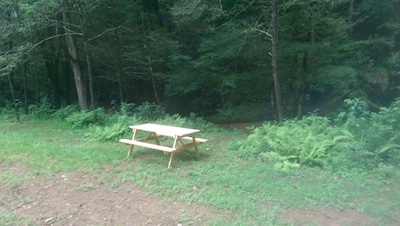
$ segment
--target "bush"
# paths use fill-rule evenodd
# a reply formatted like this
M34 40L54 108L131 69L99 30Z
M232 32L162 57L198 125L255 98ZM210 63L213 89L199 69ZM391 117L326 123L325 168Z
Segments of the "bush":
M288 120L278 125L273 125L265 124L261 127L254 130L248 137L244 146L239 148L241 156L254 156L269 160L274 162L278 161L282 166L297 166L301 165L310 166L322 166L326 157L339 151L336 148L340 142L351 140L351 134L345 131L338 130L337 128L330 126L330 122L327 118L315 116L309 116L301 120Z
M53 107L49 100L46 98L42 98L44 99L41 99L40 103L36 104L33 104L29 105L28 110L30 114L37 118L44 118L50 116L54 111Z
M85 133L85 139L89 140L104 141L117 141L126 134L129 130L129 129L126 125L118 123L117 123L110 126L98 126L94 125L89 127L89 132Z
M144 119L154 120L162 117L166 115L166 113L160 106L153 103L144 102L143 104L136 107L134 113L137 117L146 118Z
M340 118L338 121L342 121L342 127L350 131L354 135L356 142L350 150L343 150L341 154L341 161L346 161L348 166L369 169L374 168L383 163L398 164L400 159L400 98L398 98L387 108L382 108L379 112L375 113L369 112L366 107L366 104L358 99L345 101L345 102L349 111L339 114Z
M267 160L275 163L276 168L288 169L297 167L301 165L308 166L321 166L332 171L339 172L355 169L364 170L371 170L380 167L384 164L398 165L400 161L400 97L391 106L376 113L368 111L366 103L359 99L345 100L347 110L339 114L336 119L336 125L326 118L315 116L309 116L301 120L288 120L278 125L265 125L256 129L250 134L245 142L232 142L230 149L235 149L240 156Z
M77 112L72 113L71 115L65 118L66 121L72 124L74 128L81 128L86 127L92 125L103 125L105 124L107 120L107 116L105 113L103 108L99 108L95 110L85 110Z
M52 117L56 119L62 119L62 120L66 119L66 118L74 113L79 111L79 106L77 105L69 105L56 111L52 114Z

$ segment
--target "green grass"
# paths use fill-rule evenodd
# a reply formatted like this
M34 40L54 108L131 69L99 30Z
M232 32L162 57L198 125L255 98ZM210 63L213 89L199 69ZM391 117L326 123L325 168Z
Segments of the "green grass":
M17 216L13 214L8 212L4 212L0 211L0 225L6 226L21 225L35 225L27 219L20 217Z
M86 141L83 139L84 129L72 129L62 121L41 121L29 120L18 122L0 121L0 166L3 170L0 174L0 180L12 184L30 176L18 174L16 167L26 166L31 175L49 175L60 172L78 171L83 172L101 172L101 181L115 187L123 183L132 183L141 187L147 192L192 204L197 203L217 207L228 212L229 216L215 220L215 225L246 225L250 223L256 225L282 225L283 223L277 216L291 208L337 208L343 210L358 210L372 217L375 222L383 225L399 212L400 206L400 185L398 169L391 169L392 176L386 177L386 172L350 172L341 176L315 168L300 168L287 172L274 170L273 164L252 160L245 160L236 156L235 150L228 150L230 139L245 139L245 135L235 131L224 131L216 129L201 132L201 137L210 140L200 147L201 156L198 160L193 150L177 153L171 169L167 169L168 157L159 152L138 148L130 158L126 159L128 147L119 143ZM8 214L0 218L0 222L10 221L14 216ZM90 185L79 189L94 189Z

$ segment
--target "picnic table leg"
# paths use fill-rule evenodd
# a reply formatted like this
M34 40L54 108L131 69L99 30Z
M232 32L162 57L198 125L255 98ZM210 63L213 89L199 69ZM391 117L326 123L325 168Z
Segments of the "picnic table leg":
M168 168L170 168L173 158L174 153L171 153L170 159L168 164Z
M195 146L196 154L197 158L199 158L199 154L198 145L196 144ZM195 136L192 137L193 143L196 143L196 141Z
M127 158L129 158L132 151L134 147L134 145L130 145L130 148L128 152ZM135 129L134 128L133 133L132 140L136 140L137 130Z
M127 158L129 158L134 146L135 145L130 145L130 148L128 152Z
M199 158L200 153L199 152L197 144L195 147L196 153L197 158Z

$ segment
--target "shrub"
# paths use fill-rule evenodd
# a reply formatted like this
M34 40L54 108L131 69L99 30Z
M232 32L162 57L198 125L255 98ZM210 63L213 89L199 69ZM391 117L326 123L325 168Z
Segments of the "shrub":
M129 129L129 125L133 125L142 123L141 119L135 116L130 117L126 116L119 116L118 119L120 120L109 125L104 126L94 125L89 126L88 131L85 135L85 139L89 140L104 141L117 141L121 138L127 136L128 134L131 135L131 130Z
M68 122L72 124L74 128L79 128L86 127L90 125L104 125L106 121L107 117L105 113L103 108L99 108L95 110L85 110L73 113L65 119Z
M58 119L62 119L62 120L66 118L74 113L79 111L79 106L77 105L69 105L65 107L55 111L52 115L53 118Z
M301 120L288 120L278 125L273 125L265 124L261 127L255 129L248 137L244 146L240 148L242 156L254 156L276 162L278 160L282 167L303 165L310 166L323 166L326 156L334 154L338 152L337 148L341 142L347 142L352 139L352 135L346 131L342 131L334 127L330 126L330 122L326 117L309 116Z
M94 125L90 126L88 132L84 134L85 139L89 140L104 141L117 141L126 134L129 130L129 129L126 125L118 123L108 126L98 126Z
M368 111L367 104L359 99L345 100L346 110L337 116L335 125L326 118L315 116L309 116L301 120L288 120L278 125L271 126L266 124L256 129L250 134L245 142L232 142L230 149L234 149L243 157L254 157L274 162L276 168L285 169L295 168L301 165L310 166L321 166L332 171L339 172L355 169L362 170L371 170L380 167L384 164L399 164L400 160L400 97L391 106L376 113Z
M353 150L343 150L342 155L353 156L353 163L351 163L354 167L365 168L376 168L379 164L384 163L398 164L400 157L400 98L398 98L387 108L382 108L379 112L375 113L368 112L366 108L366 104L359 100L346 100L348 111L340 114L341 120L344 124L340 125L353 133L357 142L353 147ZM348 159L350 158L342 156L342 159ZM359 107L364 105L364 108Z
M36 104L33 104L29 105L28 110L29 113L33 116L37 118L42 118L50 116L54 111L53 107L49 100L46 98L42 98L44 99L41 99L40 103Z
M153 103L150 103L146 102L136 107L134 113L137 117L146 118L144 119L154 120L162 117L166 115L166 113L160 106Z

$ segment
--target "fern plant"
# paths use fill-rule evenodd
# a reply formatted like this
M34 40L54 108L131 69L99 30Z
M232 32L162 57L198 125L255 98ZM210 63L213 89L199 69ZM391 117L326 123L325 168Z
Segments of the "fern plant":
M253 156L261 156L272 161L296 163L300 165L313 166L317 165L322 166L327 156L336 154L338 151L336 148L339 143L347 142L352 139L351 134L347 131L342 131L334 127L330 126L330 122L326 117L309 116L301 120L289 120L277 125L270 125L266 124L261 127L255 129L251 135L249 135L244 145L238 150L245 150L248 148L251 152L242 151L242 154Z
M87 133L85 133L85 139L89 140L104 141L102 142L109 141L114 141L114 142L118 141L121 137L123 137L129 132L130 132L129 128L124 124L117 123L109 126L98 126L94 125L89 127L89 129Z

